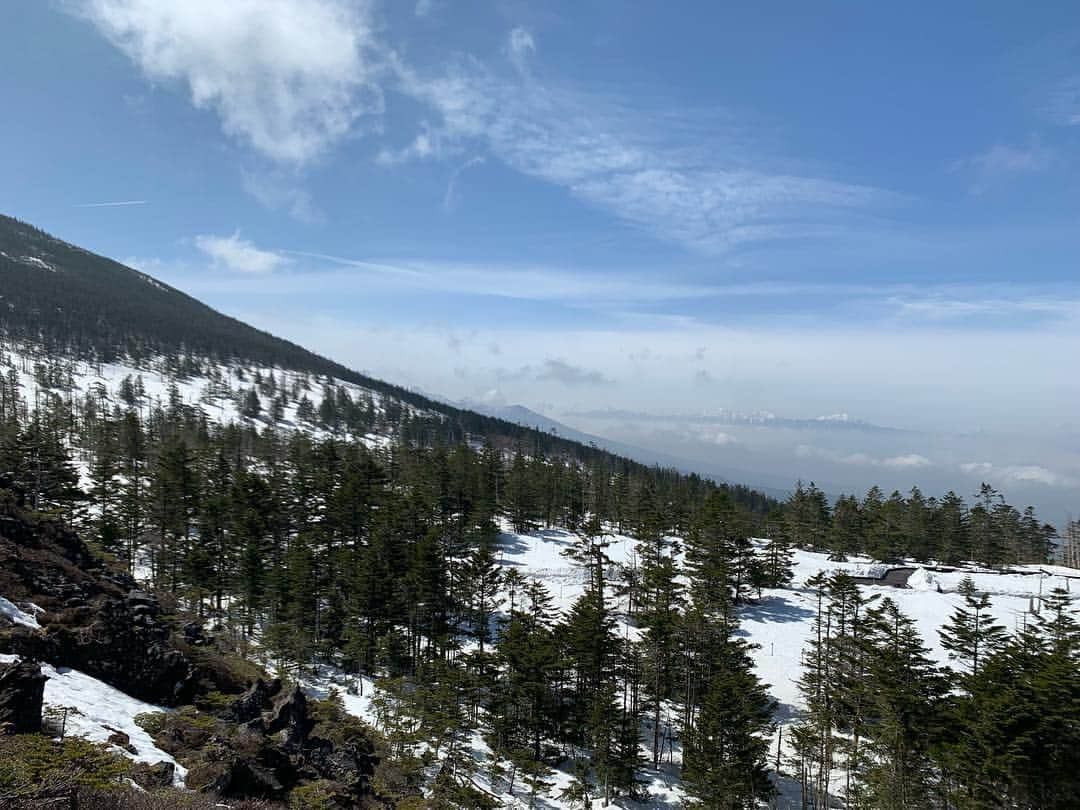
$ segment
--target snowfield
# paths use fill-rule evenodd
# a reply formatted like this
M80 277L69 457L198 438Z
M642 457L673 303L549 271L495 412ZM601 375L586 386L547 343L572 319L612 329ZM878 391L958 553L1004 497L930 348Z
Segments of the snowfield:
M44 701L46 711L68 709L65 724L65 735L83 737L94 742L107 743L112 734L119 731L127 735L136 753L113 745L112 750L135 761L153 764L163 761L172 763L175 767L174 784L183 788L187 772L173 757L156 746L149 734L136 724L135 717L145 713L167 712L168 709L135 699L101 681L76 670L44 664L40 668L47 677L44 688ZM9 663L16 661L18 656L0 654L0 662Z
M829 561L824 554L798 550L794 554L794 579L788 588L763 590L761 598L742 607L741 634L758 648L753 653L758 675L768 686L778 706L770 760L775 756L776 742L784 726L795 723L803 706L796 684L801 674L801 654L811 635L816 601L805 582L819 572L845 571L853 576L879 578L896 565L887 565L865 557L852 557L846 562ZM905 589L882 585L860 585L864 594L892 598L904 613L916 621L921 635L933 658L943 665L949 662L937 632L964 601L956 592L963 577L970 576L978 589L991 595L993 615L1009 630L1021 628L1041 597L1055 588L1080 588L1080 571L1057 566L1019 566L1003 573L973 566L940 573L914 563L902 564L915 569ZM501 565L545 583L560 610L566 611L581 594L585 583L582 572L562 553L577 539L570 532L546 529L526 536L503 531ZM650 775L647 770L642 776L651 776L649 802L641 803L621 801L619 807L678 807L683 797L674 771ZM607 552L615 565L636 565L635 539L613 532ZM798 784L782 777L777 784L780 792L775 808L799 808ZM554 796L570 780L567 773L557 772ZM555 808L566 806L552 798L545 806ZM622 624L619 631L634 636L634 629ZM767 541L754 540L759 547Z

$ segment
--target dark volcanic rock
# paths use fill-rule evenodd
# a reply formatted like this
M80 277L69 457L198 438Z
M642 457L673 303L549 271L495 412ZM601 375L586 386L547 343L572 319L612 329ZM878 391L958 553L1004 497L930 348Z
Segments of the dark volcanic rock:
M10 664L0 663L0 733L35 733L41 731L43 694L44 685L47 678L42 672L39 664L26 661L18 661Z
M105 726L104 728L112 733L107 740L108 743L123 749L128 752L134 755L138 754L137 750L131 743L129 735L127 733Z
M172 762L161 761L152 765L140 762L134 764L132 772L132 778L135 783L144 789L150 791L157 789L170 787L174 784L175 768Z
M10 646L17 653L81 671L99 679L135 697L149 702L174 705L189 701L196 690L197 672L186 656L172 646L168 628L153 621L142 621L124 601L99 599L89 625L71 627L65 624L47 624L43 633L13 637Z
M298 749L306 738L310 728L306 696L297 684L292 689L278 697L273 706L266 726L267 734L273 734L285 730L285 746L288 751Z
M31 601L46 611L39 619L44 631L31 633L20 627L0 634L0 652L13 652L27 658L78 669L131 695L150 702L176 705L190 700L196 688L197 674L195 667L173 643L171 630L161 618L161 606L152 595L135 589L131 577L103 566L76 535L55 522L26 515L13 502L9 492L0 489L0 592L9 599Z
M260 720L262 712L270 707L272 698L281 691L281 683L279 679L275 679L268 684L260 678L250 685L247 691L233 702L223 714L222 718L239 723L248 723L256 720Z
M376 760L371 753L363 751L352 745L335 745L328 740L312 737L305 743L303 751L305 764L315 778L327 779L351 786L354 790L367 785L374 772Z

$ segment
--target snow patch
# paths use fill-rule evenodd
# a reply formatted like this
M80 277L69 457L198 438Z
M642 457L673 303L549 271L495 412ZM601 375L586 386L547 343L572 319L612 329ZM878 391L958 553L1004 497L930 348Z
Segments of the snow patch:
M0 615L8 619L14 624L24 626L32 629L39 630L40 625L34 616L23 611L14 604L4 597L0 597ZM33 606L32 609L40 612L40 608Z
M17 262L49 271L50 272L56 272L56 268L52 265L37 257L31 256L23 256L15 259Z
M938 587L935 575L920 566L908 578L907 583L909 588L919 591L937 591Z
M170 710L134 698L97 679L76 670L41 664L42 673L47 676L44 688L44 703L46 708L68 709L65 722L65 734L82 737L94 742L107 743L111 735L118 731L127 735L136 753L114 746L113 750L134 761L152 764L163 761L172 763L174 767L174 786L184 787L187 770L170 755L156 746L149 734L135 723L135 717L141 714L166 712ZM14 655L0 654L0 663L12 663L19 659Z

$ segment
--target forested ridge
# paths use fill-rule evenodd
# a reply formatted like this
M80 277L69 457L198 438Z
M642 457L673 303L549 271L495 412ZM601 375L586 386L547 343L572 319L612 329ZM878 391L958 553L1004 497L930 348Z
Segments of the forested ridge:
M191 297L139 271L67 243L14 218L0 215L0 320L0 333L9 345L26 345L50 358L73 358L99 362L123 361L132 365L160 357L173 358L178 373L197 373L203 365L242 364L282 368L357 384L407 405L442 418L430 422L429 429L441 432L443 441L451 442L474 437L539 445L547 453L571 453L583 460L606 452L530 428L432 400L416 392L362 374L301 347L218 312Z

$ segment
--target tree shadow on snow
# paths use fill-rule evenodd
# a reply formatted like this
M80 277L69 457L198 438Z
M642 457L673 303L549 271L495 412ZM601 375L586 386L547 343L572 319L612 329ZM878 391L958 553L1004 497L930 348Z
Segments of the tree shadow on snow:
M740 610L740 614L743 619L764 623L775 623L804 622L813 618L814 612L784 595L772 595L763 597L760 601L744 604Z

